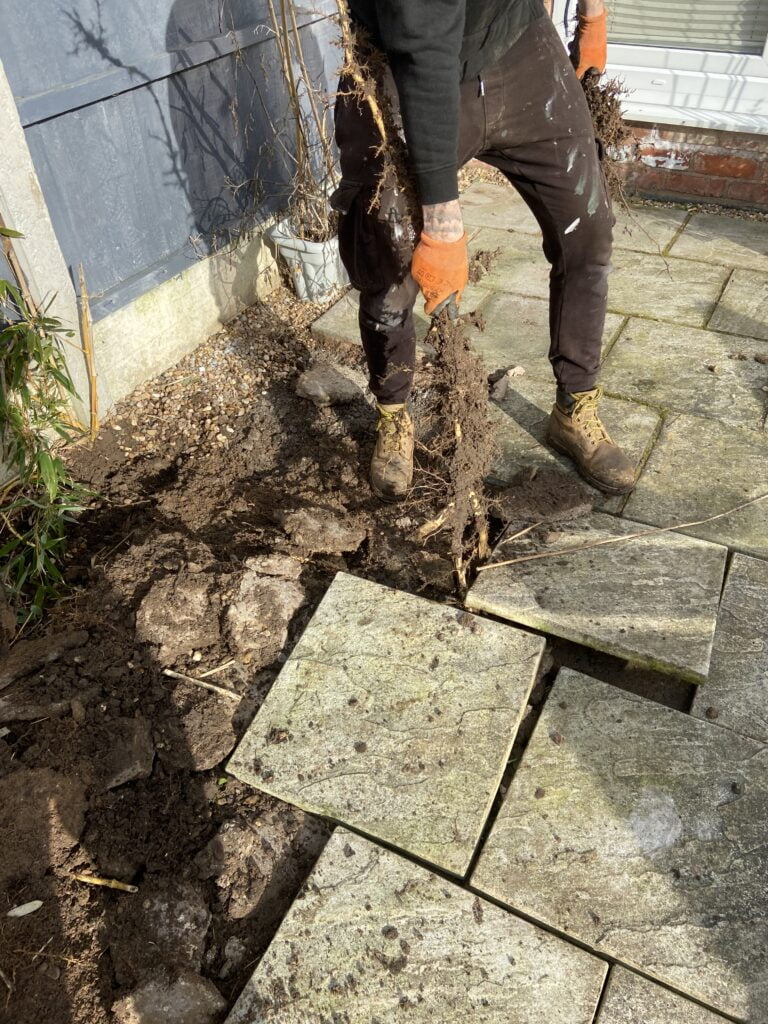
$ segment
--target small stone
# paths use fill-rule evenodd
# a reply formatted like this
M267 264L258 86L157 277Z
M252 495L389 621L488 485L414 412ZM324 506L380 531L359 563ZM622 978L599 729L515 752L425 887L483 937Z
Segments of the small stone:
M358 385L345 376L331 364L323 361L316 361L311 368L301 375L296 385L296 394L303 398L311 400L316 406L321 407L339 404L348 404L364 397Z
M151 773L154 760L154 747L152 742L150 722L143 718L116 718L105 726L108 732L105 755L99 771L99 785L105 790L112 789L138 779L147 778Z
M542 787L537 787L534 792L534 797L537 799L541 799L545 796L546 790Z
M708 706L705 712L706 718L710 720L715 720L719 717L719 713L717 709L712 706Z
M155 978L142 983L128 995L113 1004L112 1010L118 1024L214 1024L220 1014L226 1009L227 1003L212 983L192 971L184 970L172 980L165 978Z

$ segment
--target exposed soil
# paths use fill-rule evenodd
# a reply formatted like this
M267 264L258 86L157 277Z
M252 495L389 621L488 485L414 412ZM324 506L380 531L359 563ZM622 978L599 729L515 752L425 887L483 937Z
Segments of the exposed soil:
M244 786L225 773L225 763L334 575L340 569L442 601L453 599L449 542L444 532L423 545L411 537L417 524L407 510L379 504L370 494L365 475L373 443L374 412L364 392L360 349L318 350L306 327L319 312L280 293L264 306L254 307L178 365L138 390L103 427L96 442L70 453L73 470L97 495L72 534L67 577L74 591L35 633L21 638L0 664L0 1019L20 1024L121 1024L138 1019L207 1024L222 1019L254 968L328 837L326 824ZM541 476L537 484L521 480L498 519L580 513L584 502L556 480ZM617 676L624 663L558 645L557 662L587 667L599 678ZM689 691L644 674L640 682L657 698L684 705ZM429 365L418 370L416 406L425 406L433 378ZM138 887L135 894L78 880L73 875L93 876ZM39 899L43 906L22 917L7 917L7 910ZM164 673L168 670L216 685L223 694ZM532 702L521 737L528 734L537 710Z

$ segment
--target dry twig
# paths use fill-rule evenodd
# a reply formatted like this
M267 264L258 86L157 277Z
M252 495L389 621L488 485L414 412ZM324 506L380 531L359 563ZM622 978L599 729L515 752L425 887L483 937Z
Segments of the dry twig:
M186 682L208 690L238 702L242 699L241 695L198 678L192 677L167 668L163 670L163 675L177 680Z

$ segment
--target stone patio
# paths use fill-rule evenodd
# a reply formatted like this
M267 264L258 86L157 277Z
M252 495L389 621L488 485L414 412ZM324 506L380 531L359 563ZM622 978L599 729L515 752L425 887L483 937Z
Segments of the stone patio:
M519 630L339 573L283 668L229 764L228 771L257 788L310 811L340 821L458 875L465 874L497 790L539 665L545 641Z
M227 1024L384 1024L401 1020L421 1024L465 1024L471 1020L488 1024L528 1024L539 1019L564 1024L589 1024L593 1018L608 965L410 862L340 828L330 840L308 882L302 898L296 901L228 1018Z
M757 1024L768 1017L768 844L768 749L765 745L565 669L558 676L471 878L472 887L524 914L708 1004L711 1008Z
M628 500L591 493L597 511L534 542L554 550L654 527L691 526L582 552L482 572L466 600L478 615L338 574L229 764L231 771L257 788L347 826L337 830L229 1018L228 1024L387 1024L391 1021L589 1024L715 1024L722 1020L767 1024L768 1011L768 501L753 501L768 493L768 224L741 218L647 205L619 215L604 344L604 421L637 465L638 485ZM471 336L489 371L518 367L494 413L500 452L492 472L497 483L509 482L523 468L574 469L543 443L554 390L547 354L547 277L536 224L524 204L505 186L477 183L462 198L472 249L501 250L489 273L469 290L463 308L481 310L487 327ZM546 641L526 628L622 657L611 684L561 668L519 761L508 761L521 720L535 712L529 702ZM636 663L700 683L689 715L630 692ZM316 322L317 335L358 344L356 297L348 295ZM538 552L530 536L499 544L494 559ZM420 338L428 325L417 309Z

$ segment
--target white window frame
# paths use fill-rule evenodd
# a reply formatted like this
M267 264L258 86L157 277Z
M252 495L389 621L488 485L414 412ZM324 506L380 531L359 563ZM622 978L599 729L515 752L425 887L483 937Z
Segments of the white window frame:
M630 92L624 103L624 115L632 120L763 134L768 135L768 39L761 55L749 55L727 52L608 43L608 73L623 80ZM555 0L553 17L562 36L566 12L575 9L574 0Z

